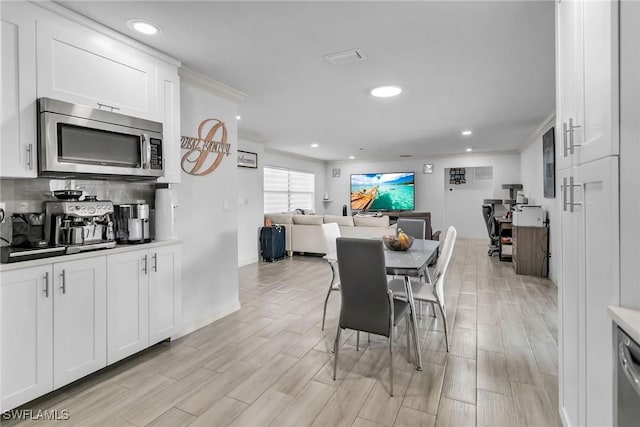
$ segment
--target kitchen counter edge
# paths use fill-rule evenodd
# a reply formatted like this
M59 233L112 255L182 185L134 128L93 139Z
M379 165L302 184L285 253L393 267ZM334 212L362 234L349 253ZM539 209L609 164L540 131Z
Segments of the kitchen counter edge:
M636 341L640 343L640 311L616 306L608 306L608 313L612 320L632 338Z
M71 261L95 257L99 256L103 256L133 251L174 245L184 243L181 239L172 240L154 241L149 243L135 244L118 244L115 248L90 251L75 254L65 255L11 263L0 264L0 272L16 270L27 268L40 266L53 263Z

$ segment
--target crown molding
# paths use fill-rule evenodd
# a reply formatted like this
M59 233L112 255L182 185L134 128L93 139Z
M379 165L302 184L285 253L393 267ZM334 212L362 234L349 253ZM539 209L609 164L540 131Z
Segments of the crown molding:
M208 92L234 102L237 103L247 97L247 94L223 83L197 72L184 67L181 67L178 72L182 82L192 85Z
M529 146L539 138L551 127L555 125L556 114L555 110L554 110L529 136L517 151L522 152Z
M268 138L262 135L246 131L239 131L238 134L238 139L242 139L247 140L253 142L264 144L268 142Z

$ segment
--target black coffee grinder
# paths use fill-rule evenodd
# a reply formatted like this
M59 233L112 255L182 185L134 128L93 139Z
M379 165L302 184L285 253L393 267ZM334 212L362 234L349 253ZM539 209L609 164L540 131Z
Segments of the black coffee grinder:
M12 238L11 245L15 247L21 247L40 248L47 247L47 243L44 239L44 235L45 213L17 213L12 215Z

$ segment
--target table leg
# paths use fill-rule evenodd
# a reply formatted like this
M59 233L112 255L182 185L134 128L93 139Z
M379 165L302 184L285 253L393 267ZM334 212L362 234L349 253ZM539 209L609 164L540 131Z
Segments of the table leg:
M422 364L420 346L420 342L418 336L417 319L414 299L412 293L411 284L409 276L404 276L405 282L405 291L408 297L411 313L412 318L414 343L416 355L416 370L423 371Z

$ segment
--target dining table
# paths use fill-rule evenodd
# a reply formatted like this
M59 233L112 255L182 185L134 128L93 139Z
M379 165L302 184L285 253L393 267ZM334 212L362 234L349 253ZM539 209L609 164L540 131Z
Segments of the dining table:
M416 357L416 369L422 371L421 351L418 334L416 308L413 296L411 282L411 277L417 277L424 276L427 283L431 283L431 278L429 273L428 266L437 256L440 241L430 240L415 239L413 243L409 249L405 251L396 251L384 248L385 263L387 274L391 275L404 277L405 289L410 308L410 315L412 316L413 334Z

